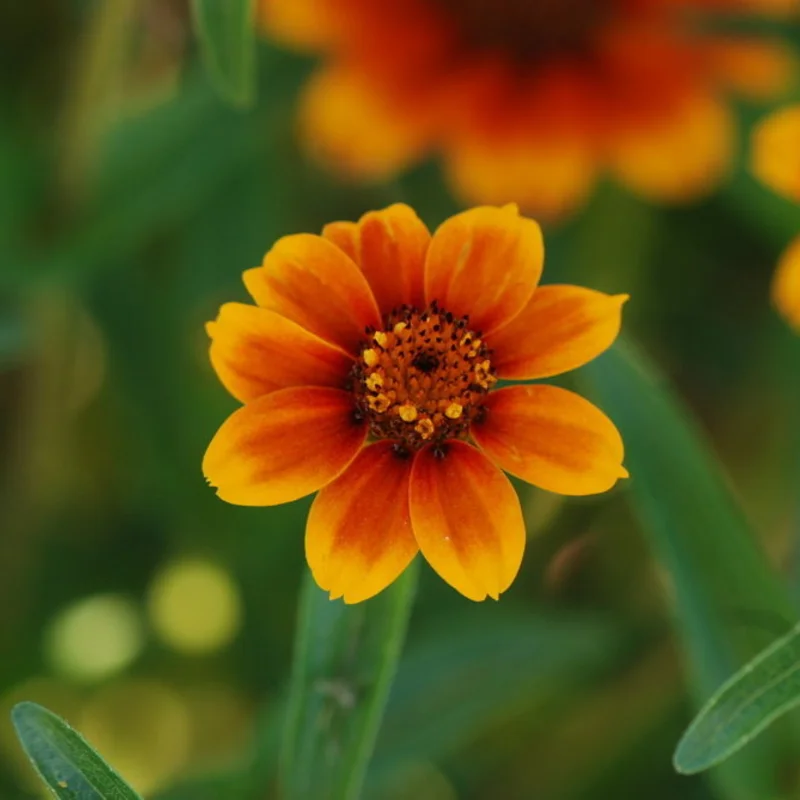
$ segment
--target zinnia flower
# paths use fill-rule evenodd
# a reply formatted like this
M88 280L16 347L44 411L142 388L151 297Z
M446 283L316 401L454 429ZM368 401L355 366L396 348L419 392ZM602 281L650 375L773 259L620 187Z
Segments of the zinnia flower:
M725 94L729 88L753 98L781 91L794 73L788 50L773 42L703 30L697 19L702 13L797 11L797 0L287 0L260 0L262 24L271 36L326 56L325 64L308 85L301 106L301 130L308 143L329 165L354 177L385 179L433 151L441 151L452 188L466 201L499 204L515 200L531 213L551 217L571 210L587 196L601 174L607 171L642 197L671 202L689 200L715 187L731 162L736 127Z
M774 113L759 125L754 134L752 162L753 171L760 180L785 197L800 202L800 106L792 106ZM779 262L772 284L772 296L774 304L792 326L800 332L800 235L789 246ZM800 227L800 215L798 221Z
M442 578L470 599L496 598L512 583L522 560L525 532L519 499L501 469L547 490L574 496L604 492L625 476L622 441L612 422L587 400L561 388L536 384L497 388L498 378L527 380L560 374L590 361L609 346L618 334L624 295L611 296L571 285L537 286L543 265L543 242L538 224L519 216L516 206L475 208L446 220L432 236L409 206L395 205L352 221L327 225L320 236L301 233L280 239L266 255L262 266L244 272L244 283L258 305L227 303L209 326L211 362L223 384L243 405L221 426L206 452L202 470L221 498L232 503L257 506L287 503L319 490L309 512L305 543L307 560L317 583L333 597L354 603L375 595L398 577L419 550Z

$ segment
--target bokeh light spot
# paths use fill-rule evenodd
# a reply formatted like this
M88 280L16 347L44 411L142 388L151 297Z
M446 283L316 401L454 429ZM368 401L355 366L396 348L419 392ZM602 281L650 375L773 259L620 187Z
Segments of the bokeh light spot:
M148 795L165 784L184 767L191 745L191 720L184 701L172 688L158 682L145 680L134 680L107 686L100 690L85 706L79 720L79 730L103 756L138 792Z
M57 673L74 680L90 682L107 678L125 669L140 653L144 644L143 629L138 610L132 601L119 595L106 594L89 597L76 602L59 612L48 627L45 638L45 650L49 662Z
M187 654L205 654L221 649L235 637L241 624L241 604L238 590L229 574L217 564L198 559L190 559L171 564L158 573L151 586L148 601L149 611L153 626L161 638L172 648Z

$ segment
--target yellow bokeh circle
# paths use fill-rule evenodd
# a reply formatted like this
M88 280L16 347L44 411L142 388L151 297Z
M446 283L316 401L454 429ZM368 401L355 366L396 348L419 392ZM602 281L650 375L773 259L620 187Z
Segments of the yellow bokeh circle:
M213 652L226 646L236 636L241 624L241 603L238 590L230 575L217 564L202 559L187 559L167 565L155 578L149 590L148 607L153 627L162 640L174 649L187 654L203 654Z

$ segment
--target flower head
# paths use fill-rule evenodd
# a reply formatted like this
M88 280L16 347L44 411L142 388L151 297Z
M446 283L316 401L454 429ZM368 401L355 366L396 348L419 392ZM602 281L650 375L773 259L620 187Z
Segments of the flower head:
M576 394L544 384L498 387L498 379L535 379L559 374L584 364L610 346L618 332L625 295L612 296L570 285L537 286L543 265L543 242L537 223L519 216L516 206L474 208L445 221L432 236L409 206L395 205L352 222L332 223L318 236L302 234L281 238L244 280L257 305L227 304L209 327L211 362L224 385L244 404L221 427L204 455L203 472L223 500L244 505L279 505L318 491L306 525L306 555L316 581L335 598L355 603L376 594L398 577L419 550L446 581L471 599L497 598L512 583L521 562L526 537L519 500L503 470L548 490L573 496L604 492L625 476L622 440L604 413Z
M589 194L599 175L606 170L639 194L661 201L687 201L715 187L732 159L735 125L725 97L729 88L754 98L773 94L789 83L794 63L786 48L760 39L713 33L697 22L699 15L724 12L787 13L797 8L796 0L381 0L259 0L264 30L281 40L325 55L325 64L309 84L301 104L301 128L308 145L337 170L359 178L385 178L434 150L442 153L450 183L468 201L498 204L514 200L536 215L556 216L572 210Z
M800 106L791 106L774 113L761 122L754 132L753 140L752 167L754 174L765 184L788 199L800 202ZM800 331L800 236L787 249L779 262L772 284L772 299L778 310L794 328Z

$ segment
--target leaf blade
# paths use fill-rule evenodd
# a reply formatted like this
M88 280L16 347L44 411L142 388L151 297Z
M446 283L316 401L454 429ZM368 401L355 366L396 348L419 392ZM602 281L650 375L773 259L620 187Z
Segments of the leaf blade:
M787 635L777 640L731 677L708 701L689 726L678 744L673 759L676 770L684 774L696 774L722 762L739 750L779 717L800 704L800 624Z
M37 772L56 798L60 800L142 800L83 738L63 720L43 707L31 702L24 702L15 706L12 712L13 724L24 750Z
M220 94L233 104L242 107L252 106L255 98L255 65L254 0L192 0L192 16L207 70Z

